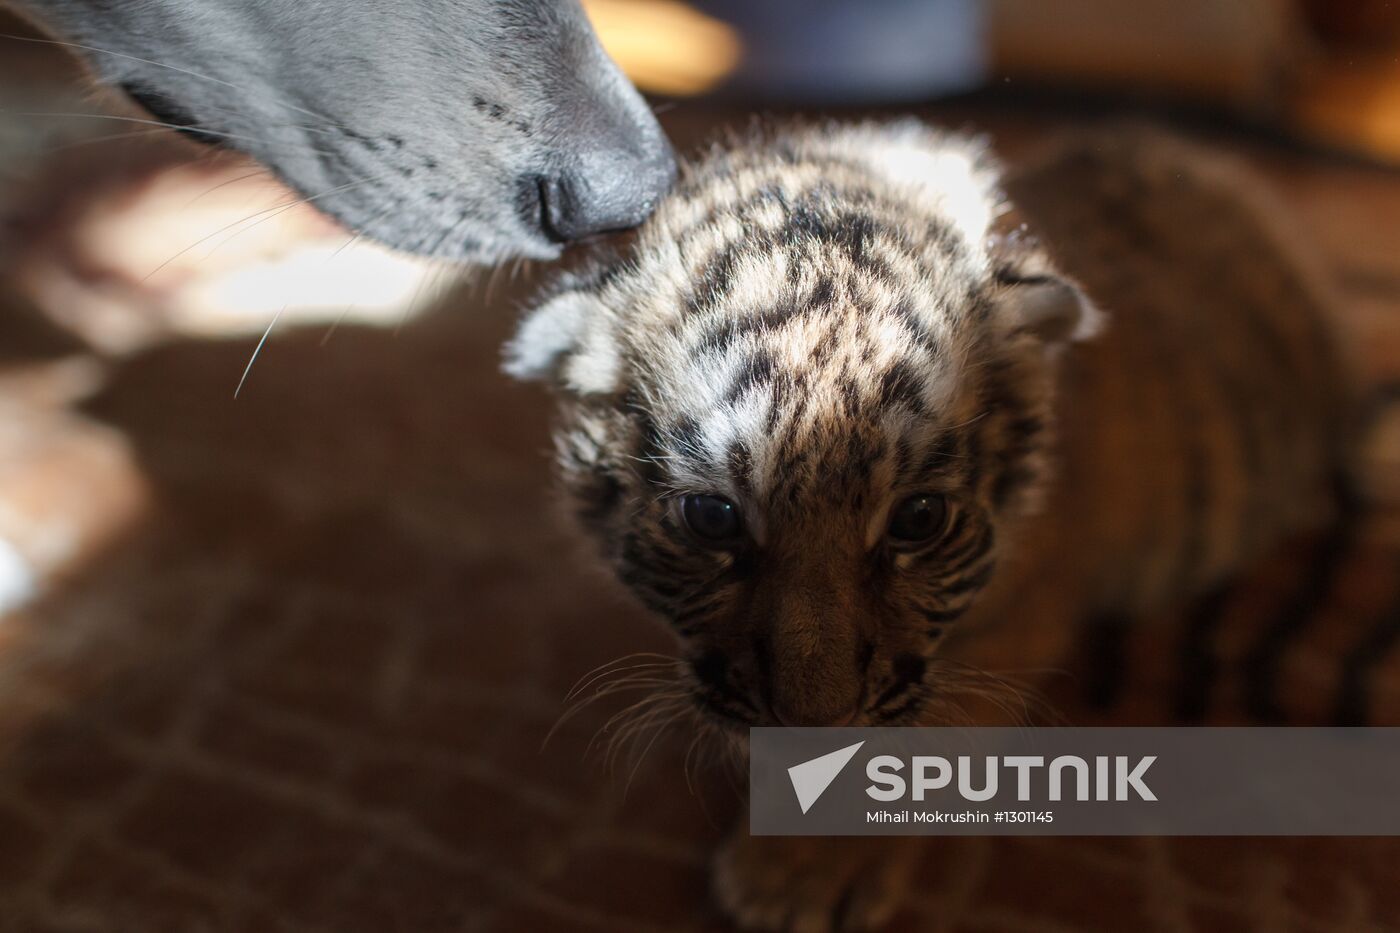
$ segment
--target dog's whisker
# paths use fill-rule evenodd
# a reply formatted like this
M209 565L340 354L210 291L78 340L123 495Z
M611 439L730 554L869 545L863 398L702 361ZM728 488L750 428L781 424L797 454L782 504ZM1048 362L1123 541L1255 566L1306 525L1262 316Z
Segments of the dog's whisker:
M234 399L238 398L251 370L263 347L282 315L288 309L285 304L272 318L253 351L247 363L233 394Z
M280 122L260 120L260 125L271 127L298 129L333 137L341 135L339 130L344 128L337 125L328 123L315 124L296 122ZM236 117L244 117L248 116L245 112L234 108L211 105L206 105L202 108Z
M259 169L216 184L190 200L184 207L189 208L202 199L222 189L260 176L271 179L270 174L264 169Z
M23 36L0 32L0 38L20 42L55 46L101 54L162 68L225 86L235 90L243 90L235 84L198 72L173 65L99 47L68 41L47 38Z
M17 111L5 110L0 111L10 116L32 118L67 119L84 119L105 120L184 132L195 131L203 135L236 141L256 143L261 146L278 147L278 142L266 138L222 131L201 127L194 127L153 119L120 115L78 111L71 112ZM307 146L282 147L297 152L304 152L308 151L323 155L333 155L328 151Z
M121 140L163 135L168 131L163 127L156 127L147 129L101 135L68 141L34 151L34 155L47 157L63 152L74 150L86 146Z
M203 237L171 256L142 278L144 283L177 260L215 237L241 226L256 218L260 219L216 245L215 249L228 243L237 235L253 229L261 224L297 207L312 203L330 195L373 183L381 179L361 179L323 191L316 195L281 203L255 212L239 220L224 226Z
M203 73L164 62L149 59L101 47L56 39L0 33L0 38L13 41L55 46L109 56L152 66L196 78L242 92L247 90L234 83ZM278 101L284 107L315 119L323 126L340 126L325 116L290 103L284 100Z

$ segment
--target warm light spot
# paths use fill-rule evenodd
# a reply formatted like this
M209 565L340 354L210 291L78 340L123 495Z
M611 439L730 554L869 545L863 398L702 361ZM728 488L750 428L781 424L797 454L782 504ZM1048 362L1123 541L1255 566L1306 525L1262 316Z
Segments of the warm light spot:
M673 96L692 96L710 90L733 72L742 58L742 44L736 32L726 24L703 14L676 0L583 0L583 4L605 49L633 82L644 91Z
M101 555L147 512L150 491L132 444L118 431L67 408L100 387L108 370L92 356L83 354L55 361L6 367L0 375L0 621L49 589L53 583Z
M314 322L398 325L440 297L433 281L449 284L454 278L445 266L388 250L329 221L297 195L242 162L220 167L182 163L171 166L155 165L132 181L92 191L67 210L65 225L47 232L48 240L36 239L11 276L14 285L55 320L110 354L125 354L176 334L210 336L261 335L275 315L281 327Z
M389 326L399 324L440 297L441 287L426 287L434 269L431 264L366 243L355 244L364 248L340 251L344 243L310 241L280 253L193 283L182 292L182 304L169 313L167 321L183 333L210 336L261 332L273 315L281 313L280 323L291 325L319 322L343 322ZM455 279L447 274L436 278L449 285Z
M1389 57L1340 64L1328 69L1320 69L1299 93L1294 115L1297 124L1305 134L1315 136L1330 144L1363 152L1389 162L1400 160L1400 64Z
M17 549L4 539L0 537L0 616L24 604L33 596L35 589L34 573Z

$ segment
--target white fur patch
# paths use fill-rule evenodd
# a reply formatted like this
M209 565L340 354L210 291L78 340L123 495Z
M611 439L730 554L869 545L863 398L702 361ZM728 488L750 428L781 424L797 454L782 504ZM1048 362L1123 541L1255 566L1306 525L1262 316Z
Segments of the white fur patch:
M982 243L1000 206L1001 199L997 192L995 175L985 163L980 142L970 138L941 134L916 121L910 120L884 125L863 125L850 128L832 137L828 143L833 149L859 161L892 186L911 192L923 208L930 209L948 221L975 246Z
M562 379L568 389L581 396L607 394L618 391L621 363L620 344L611 334L599 329L589 331L577 352L569 357L562 371Z
M985 183L979 179L971 152L945 148L934 149L913 140L896 140L870 150L869 158L873 168L895 184L915 188L972 243L979 243L985 238L993 218L993 202L988 197Z
M576 349L593 316L607 311L594 296L579 291L569 291L555 297L526 316L517 335L506 347L504 368L507 373L520 379L541 379L553 372L564 355Z

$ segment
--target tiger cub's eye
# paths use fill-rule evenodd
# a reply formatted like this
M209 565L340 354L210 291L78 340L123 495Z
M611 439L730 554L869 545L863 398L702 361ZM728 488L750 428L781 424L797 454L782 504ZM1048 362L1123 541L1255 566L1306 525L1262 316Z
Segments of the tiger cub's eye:
M743 530L743 523L737 507L728 500L718 496L702 494L688 494L682 500L681 511L686 524L693 534L705 542L720 545L736 542Z
M942 533L945 527L948 510L947 502L943 496L932 494L917 494L902 501L892 511L887 532L888 537L894 544L907 547L928 542Z

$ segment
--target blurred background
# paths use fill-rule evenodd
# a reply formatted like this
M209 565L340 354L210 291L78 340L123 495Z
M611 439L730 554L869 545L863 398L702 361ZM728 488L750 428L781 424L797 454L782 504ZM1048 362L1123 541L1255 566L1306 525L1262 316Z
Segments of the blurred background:
M706 893L706 858L736 812L735 775L683 732L648 731L609 768L609 718L628 698L593 704L544 741L582 675L624 654L672 651L668 636L644 617L574 542L549 493L547 399L498 374L499 348L540 269L459 270L395 254L339 228L237 154L193 146L86 79L66 50L0 11L0 882L0 931L725 930ZM1012 163L1050 137L1109 119L1157 120L1237 155L1273 182L1336 279L1364 380L1379 386L1400 372L1400 4L1317 0L585 0L604 45L645 93L681 152L756 114L907 114L986 133ZM935 848L899 930L1400 930L1400 847L1387 840L958 839ZM1068 719L1084 723L1400 722L1400 591L1394 515L1371 515L1339 589L1277 624L1316 543L1303 541L1246 583L1218 624L1204 632L1179 619L1115 658L1121 682L1095 707L1073 665L1050 689Z

